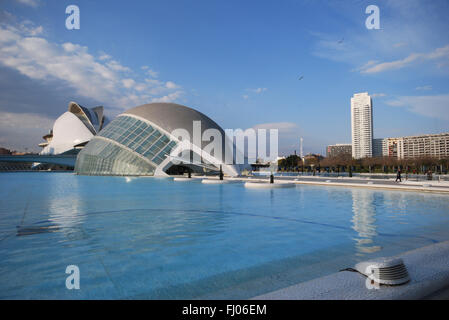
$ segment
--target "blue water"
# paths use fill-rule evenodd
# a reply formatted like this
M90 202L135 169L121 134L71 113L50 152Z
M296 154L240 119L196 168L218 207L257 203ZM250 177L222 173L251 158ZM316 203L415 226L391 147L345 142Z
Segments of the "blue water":
M77 176L70 173L0 173L0 298L54 299L191 299L214 298L243 299L338 271L357 262L378 256L387 256L449 239L449 197L444 195L315 186L299 186L290 189L262 190L245 189L241 183L222 185L205 185L198 182L175 182L171 179ZM80 290L68 290L65 285L67 265L77 265L80 271Z

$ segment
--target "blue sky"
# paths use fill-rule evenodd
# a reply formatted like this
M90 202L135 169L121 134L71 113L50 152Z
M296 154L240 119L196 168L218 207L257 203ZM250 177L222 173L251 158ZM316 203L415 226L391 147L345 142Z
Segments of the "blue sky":
M299 137L304 136L304 151L324 153L326 144L350 142L350 97L357 92L370 92L374 102L374 137L388 137L449 131L449 2L445 0L422 1L414 0L334 1L330 0L264 1L79 1L3 0L0 5L0 145L16 149L39 150L36 146L58 115L65 111L70 100L76 101L85 106L104 105L111 117L129 108L154 101L172 101L195 108L211 117L224 128L280 128L280 153L289 154L299 150ZM65 8L72 3L80 7L81 30L67 30L65 26ZM365 8L372 3L380 8L380 30L367 30Z

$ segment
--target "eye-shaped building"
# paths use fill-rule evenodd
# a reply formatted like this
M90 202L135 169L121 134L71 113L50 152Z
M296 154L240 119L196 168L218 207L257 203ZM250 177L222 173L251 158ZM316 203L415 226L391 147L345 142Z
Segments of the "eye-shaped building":
M186 162L191 169L202 171L205 167L217 170L221 167L224 173L231 176L239 175L239 167L232 164L226 164L225 157L225 150L234 150L234 143L226 137L225 133L219 125L205 115L193 109L178 104L168 103L152 103L136 107L121 114L92 139L78 155L75 170L78 175L135 175L166 176L169 169L176 165L185 163L180 161L181 154L191 153L189 159L200 159L196 166L194 162ZM211 142L202 140L203 134L207 136L209 132L219 132L223 154L206 151L206 146ZM172 133L176 130L182 130L188 134L191 143L187 143L178 136Z
M68 111L61 115L55 122L51 131L43 137L46 141L38 145L43 148L40 154L43 155L54 155L72 153L77 153L85 145L100 131L107 122L102 106L88 109L74 102L69 103Z

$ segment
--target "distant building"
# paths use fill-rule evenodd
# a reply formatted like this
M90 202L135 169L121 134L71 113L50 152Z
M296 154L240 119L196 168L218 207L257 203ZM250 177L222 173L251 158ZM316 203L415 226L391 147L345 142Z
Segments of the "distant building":
M331 145L327 146L326 153L326 157L331 158L342 156L351 156L352 154L352 145L350 144L334 144L336 145Z
M235 144L218 124L208 117L198 111L182 105L170 103L150 103L130 109L119 115L103 130L89 141L77 156L75 172L81 175L168 176L172 172L187 168L192 171L204 174L205 170L218 172L220 169L229 176L238 176L247 166L240 164L227 162L225 152L219 154L215 149L207 149L208 142L195 139L195 123L199 124L198 136L202 137L207 130L215 130L221 134L220 140L223 150L235 150L240 153ZM176 134L181 128L189 138L193 137L193 143L186 143L185 139Z
M351 99L351 123L352 145L352 156L355 160L367 157L391 157L399 159L407 159L429 157L441 159L444 158L449 158L449 133L419 135L413 136L373 139L372 98L366 93L356 93ZM330 157L336 156L344 148L336 146L327 146L327 156Z
M403 159L403 138L387 138L386 140L387 152L387 156L390 157L394 157L399 159Z
M415 158L424 157L429 157L441 159L442 158L449 158L449 133L443 133L439 134L431 134L415 136L401 137L398 146L398 158L403 159Z
M0 147L0 155L10 155L12 154L10 150L5 148Z
M373 153L373 149L372 145L373 141L373 129L372 106L372 100L368 93L357 93L351 99L351 120L352 142L352 158L358 159L368 157L372 157Z
M432 134L412 136L394 138L376 139L373 140L374 151L374 155L379 154L381 149L381 156L391 157L399 159L408 159L426 157L439 158L437 159L445 158L449 158L449 133L443 133L439 134Z
M69 153L76 153L94 137L106 124L107 120L103 113L103 107L100 106L90 109L85 108L74 102L69 103L68 111L61 115L55 122L51 131L42 138L46 141L38 145L43 148L40 154L45 155L52 154L50 155Z
M324 157L322 155L318 154L308 154L304 156L303 160L306 164L316 162L316 163L324 159Z
M373 157L381 157L388 156L388 138L380 138L376 139L373 139Z

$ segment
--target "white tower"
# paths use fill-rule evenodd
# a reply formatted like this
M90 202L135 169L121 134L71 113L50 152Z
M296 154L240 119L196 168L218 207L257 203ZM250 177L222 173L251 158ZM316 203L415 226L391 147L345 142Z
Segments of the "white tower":
M368 93L357 93L351 99L351 116L352 138L352 158L358 159L368 157L372 157L373 147L372 148L373 138L373 130L372 107L372 100Z
M303 139L301 136L300 141L300 158L303 159Z

